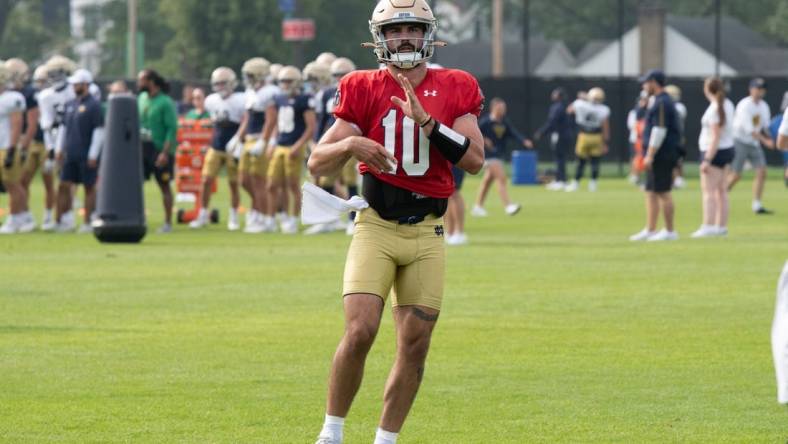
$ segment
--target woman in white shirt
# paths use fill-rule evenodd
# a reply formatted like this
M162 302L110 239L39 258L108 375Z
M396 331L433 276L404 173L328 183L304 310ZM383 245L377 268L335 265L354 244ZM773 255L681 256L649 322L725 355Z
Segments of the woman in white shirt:
M729 207L726 172L734 157L733 119L734 113L734 105L726 96L723 83L719 78L708 78L704 83L704 93L710 104L704 113L701 120L702 129L699 138L700 158L701 184L703 196L703 222L701 226L691 237L696 238L726 235Z

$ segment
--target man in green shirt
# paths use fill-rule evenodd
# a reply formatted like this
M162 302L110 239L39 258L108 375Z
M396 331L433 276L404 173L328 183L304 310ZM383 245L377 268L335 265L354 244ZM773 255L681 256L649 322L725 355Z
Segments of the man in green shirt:
M168 233L172 231L172 223L173 195L170 184L174 174L174 157L177 144L177 113L175 103L167 94L169 90L169 83L154 70L150 69L145 69L138 74L137 83L139 92L138 101L138 106L140 125L140 138L142 142L144 173L146 181L153 174L162 193L165 216L165 224L157 231L161 233Z

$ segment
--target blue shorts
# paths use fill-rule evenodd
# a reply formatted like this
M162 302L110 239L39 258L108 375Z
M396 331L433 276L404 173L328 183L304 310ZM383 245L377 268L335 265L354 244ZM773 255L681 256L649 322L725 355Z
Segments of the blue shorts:
M456 166L452 166L452 172L456 191L457 190L461 190L462 184L464 180L465 172L464 170Z
M97 172L98 168L90 168L88 165L87 159L70 159L67 155L62 167L60 177L61 181L65 181L79 184L83 184L88 187L95 185L97 178Z

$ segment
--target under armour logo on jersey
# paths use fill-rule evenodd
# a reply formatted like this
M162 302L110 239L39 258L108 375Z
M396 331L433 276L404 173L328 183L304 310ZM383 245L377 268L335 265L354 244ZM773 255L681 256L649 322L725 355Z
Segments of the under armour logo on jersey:
M437 90L425 90L423 91L424 97L430 97L428 96L436 97L438 93Z

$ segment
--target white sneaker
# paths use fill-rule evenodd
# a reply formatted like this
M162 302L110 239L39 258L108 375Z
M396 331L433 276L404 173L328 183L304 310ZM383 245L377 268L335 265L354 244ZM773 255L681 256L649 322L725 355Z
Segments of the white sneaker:
M18 226L18 233L29 233L35 230L36 226L36 222L31 213L27 212L21 216L21 220Z
M245 225L243 232L250 234L255 234L262 233L265 228L261 220L256 217L252 217L254 218L249 218Z
M639 179L637 175L631 174L628 177L628 182L631 184L635 185L637 184Z
M629 237L630 242L631 241L644 241L650 237L656 234L657 233L653 231L649 231L646 227L644 229L637 233Z
M679 236L675 231L668 231L665 229L663 229L658 232L645 239L649 242L668 241L678 240Z
M475 204L471 211L471 215L477 217L484 217L488 216L488 214L486 210L482 207Z
M716 234L716 236L723 237L727 236L728 232L728 231L727 227L715 226Z
M292 217L288 217L280 223L280 229L283 234L296 234L298 231L298 222L296 218Z
M15 234L18 230L18 225L13 215L9 215L6 219L2 226L0 226L0 234Z
M55 229L56 224L51 212L52 211L45 211L44 217L41 224L40 229L43 231L51 231Z
M342 444L342 440L337 440L330 437L324 436L320 436L316 442L314 443L317 444Z
M564 189L565 185L565 183L560 181L553 181L546 186L546 189L552 191L560 191Z
M574 192L578 190L579 186L577 180L574 180L568 184L564 189L567 192Z
M506 214L512 216L516 214L520 211L521 207L521 205L516 203L511 203L505 207L505 210Z
M80 234L84 234L93 233L93 229L91 225L82 223L84 224L81 224L77 232Z
M240 228L240 224L238 218L238 214L236 210L232 209L231 209L229 213L228 218L227 229L230 231L238 231Z
M273 233L277 231L277 224L275 218L271 216L267 216L263 215L261 224L263 227L263 233Z
M709 225L702 224L699 229L692 233L691 238L699 238L712 237L717 235L717 231L716 227Z
M679 176L677 176L674 180L673 187L679 189L683 189L686 185L686 183L683 177Z
M346 235L351 236L354 234L355 230L355 223L351 221L347 225L345 232Z
M172 232L172 225L168 223L164 223L157 231L158 234L167 234Z
M204 227L209 224L209 217L207 211L201 210L197 217L188 224L191 229L199 229Z
M449 235L446 240L447 245L455 246L464 245L468 243L467 235L464 233L454 233L456 234Z
M588 190L591 192L596 192L598 187L597 185L597 181L595 180L590 180L588 186Z
M329 233L333 231L333 223L323 223L319 224L315 224L304 231L303 235L314 235L318 234Z

